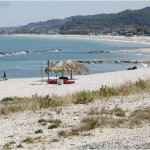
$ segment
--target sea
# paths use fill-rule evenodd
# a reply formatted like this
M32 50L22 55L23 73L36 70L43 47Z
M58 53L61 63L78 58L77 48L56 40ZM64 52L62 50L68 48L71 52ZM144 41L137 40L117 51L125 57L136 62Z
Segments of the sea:
M45 77L48 75L45 73L45 69L47 66L47 61L52 62L63 61L67 60L72 59L80 61L107 61L130 60L139 60L150 59L150 56L146 55L136 54L125 54L117 53L118 50L133 50L143 48L150 48L150 44L144 44L128 42L114 41L103 40L97 39L98 40L79 38L75 38L67 37L69 38L57 37L49 37L27 36L5 35L0 35L0 79L3 75L3 71L5 71L7 75L7 78L22 78L41 77L41 75ZM136 64L110 64L84 64L90 68L90 74L119 71L126 70L130 67L132 67ZM89 53L91 51L96 51L98 50L116 51L116 53ZM50 72L50 76L59 76L59 73ZM143 67L146 65L139 64L135 65L139 67ZM83 74L87 74L84 71Z

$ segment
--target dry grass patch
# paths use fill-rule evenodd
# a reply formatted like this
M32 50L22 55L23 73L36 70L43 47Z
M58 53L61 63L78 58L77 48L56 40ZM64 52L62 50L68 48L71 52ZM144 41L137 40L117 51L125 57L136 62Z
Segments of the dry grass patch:
M39 123L45 123L46 122L51 123L55 123L60 124L62 121L59 119L51 119L47 120L42 118L43 119L39 119L38 122Z
M81 133L89 131L94 129L97 128L109 127L114 128L118 127L123 128L128 128L139 127L141 126L143 122L148 123L150 122L150 108L140 109L133 112L127 117L126 117L125 113L121 108L115 107L114 109L110 110L103 109L100 111L93 111L93 109L88 112L88 116L82 119L81 123L78 127L74 128L69 131L66 131L62 130L58 132L58 135L65 138L71 136L80 135ZM93 118L93 115L97 115L95 116ZM115 117L116 115L117 117L117 118Z
M140 79L134 83L130 83L130 82L118 87L114 87L102 86L99 90L93 91L85 91L76 92L76 93L72 95L68 95L64 97L54 96L50 96L48 95L44 97L39 96L35 95L30 98L25 98L11 97L5 98L1 101L0 102L0 115L5 115L16 112L29 110L31 111L35 111L40 109L53 108L54 108L71 103L80 104L86 104L90 102L92 102L96 99L100 99L107 98L114 96L121 96L121 95L125 96L131 94L139 93L144 92L149 92L150 90L150 80L144 80ZM58 114L62 113L61 112L61 109L56 112Z
M56 139L52 139L51 142L58 142L60 140Z
M97 115L101 114L101 113L98 108L91 108L89 112L88 111L88 115Z
M30 98L21 98L15 97L5 98L1 101L0 102L0 115L5 115L16 112L28 110L33 111L40 110L38 109L54 108L60 106L64 105L63 104L63 99L60 97L54 96L50 96L48 95L44 97L40 97L40 96L35 95Z
M64 138L72 136L76 136L85 131L88 131L93 129L99 126L99 123L97 119L93 118L84 118L84 120L82 120L82 125L80 127L71 129L70 131L66 131L62 130L58 132L58 135L62 137L66 137Z
M118 107L115 107L115 108L111 110L111 114L112 114L119 117L125 117L126 115L125 116L125 111Z
M75 136L76 134L76 136L80 134L79 133L77 129L71 129L71 131L66 131L62 130L58 132L58 136L66 138L71 136Z
M42 137L28 137L21 142L29 143L28 144L40 142L41 138Z
M139 80L138 80L134 83L128 82L120 86L116 87L110 87L101 85L103 86L98 90L97 91L97 96L101 98L104 97L119 96L123 95L124 96L128 96L126 95L132 94L144 92L146 92L150 91L150 80L143 80L139 78Z
M52 119L47 120L43 119L39 119L38 122L39 124L40 122L42 126L43 124L46 125L48 123L52 124L48 126L48 129L51 129L58 128L62 122L60 119L54 119L56 120Z
M3 149L7 150L5 149L11 149L11 146L17 142L12 141L10 142L9 142L4 145L3 144Z
M67 137L67 131L62 130L58 132L58 136L63 137Z
M140 110L142 109L135 110L135 111L131 113L131 117L136 117L143 121L147 121L150 122L150 108L149 107L144 109Z
M135 111L131 113L130 118L130 123L129 123L131 128L141 126L144 122L149 123L150 123L150 108L148 107L149 108L135 110Z

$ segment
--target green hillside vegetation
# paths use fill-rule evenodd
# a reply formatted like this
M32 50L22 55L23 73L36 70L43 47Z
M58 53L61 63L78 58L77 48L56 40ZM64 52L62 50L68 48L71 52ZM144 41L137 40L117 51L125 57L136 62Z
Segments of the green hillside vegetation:
M83 16L74 16L63 19L54 19L43 22L30 23L27 25L16 28L11 28L11 30L10 30L6 28L0 29L0 33L6 33L10 34L17 33L31 33L42 34L40 33L47 34L101 34L124 35L128 36L137 35L150 35L150 7L147 7L142 9L136 10L126 10L116 14L102 14Z
M81 32L82 35L82 32L98 34L98 33L103 34L115 32L119 32L121 35L121 30L123 35L124 34L123 31L129 32L133 32L142 31L149 34L150 28L150 7L145 8L140 10L126 10L117 14L106 14L87 16L78 16L72 17L71 21L66 22L60 29L62 31L60 32L66 34L68 33Z

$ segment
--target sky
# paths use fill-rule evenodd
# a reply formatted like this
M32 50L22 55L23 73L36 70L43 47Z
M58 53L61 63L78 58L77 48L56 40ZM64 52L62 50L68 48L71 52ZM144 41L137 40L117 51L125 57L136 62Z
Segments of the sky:
M78 15L88 15L99 14L106 13L104 14L113 13L117 13L126 9L132 9L132 10L144 8L145 7L150 6L150 1L97 1L84 1L54 1L6 1L2 1L0 0L0 27L7 27L14 26L25 25L32 22L45 21L51 19L61 19L67 17Z

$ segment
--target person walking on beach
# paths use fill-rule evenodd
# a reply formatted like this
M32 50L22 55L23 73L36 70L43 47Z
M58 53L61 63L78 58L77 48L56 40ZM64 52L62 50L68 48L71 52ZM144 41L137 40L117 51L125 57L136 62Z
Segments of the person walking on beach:
M3 77L3 79L6 79L6 74L4 70L3 74L4 72Z

